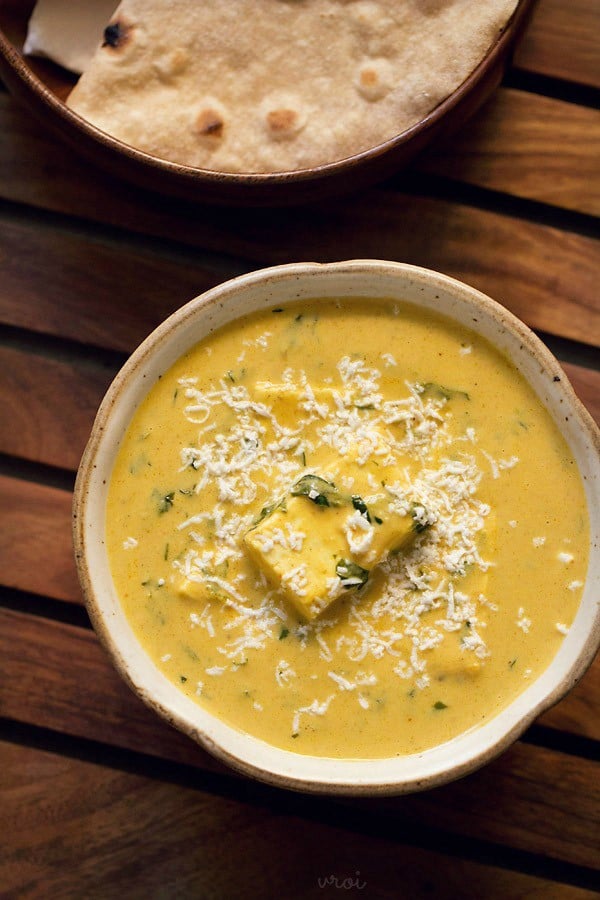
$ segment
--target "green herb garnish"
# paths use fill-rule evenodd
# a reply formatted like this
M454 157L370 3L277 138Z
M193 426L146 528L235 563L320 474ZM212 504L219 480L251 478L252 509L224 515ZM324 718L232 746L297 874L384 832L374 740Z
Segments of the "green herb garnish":
M442 701L438 700L433 705L433 709L438 710L442 710L448 708L446 704Z
M363 568L357 564L347 560L343 559L336 564L336 573L340 579L343 587L347 589L364 585L367 581L369 576L369 570Z
M459 397L463 399L470 400L469 394L465 391L449 388L437 383L431 382L423 384L422 396L428 396L435 399L448 401L455 397Z
M289 629L285 628L282 628L280 632L279 639L280 640L286 639L289 634Z
M304 496L317 505L325 507L336 506L342 505L345 499L334 484L314 474L309 474L301 477L292 487L290 493L294 496Z
M276 509L281 508L284 513L286 510L285 498L281 500L277 501L262 508L258 516L254 522L250 530L256 528L262 521L273 513Z
M363 499L358 495L352 495L351 499L353 507L357 510L363 515L364 515L368 522L371 523L371 517L367 506Z
M158 513L161 515L167 512L172 508L173 504L174 496L174 492L171 492L163 496L162 496L158 504Z

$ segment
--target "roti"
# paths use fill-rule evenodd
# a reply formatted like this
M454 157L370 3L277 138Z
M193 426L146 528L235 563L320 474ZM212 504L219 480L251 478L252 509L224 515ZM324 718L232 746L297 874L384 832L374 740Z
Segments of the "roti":
M512 15L518 0L355 0L239 0L229 4L211 0L198 4L177 0L168 4L147 0L123 0L106 29L102 43L68 100L70 107L105 132L156 157L195 167L235 173L293 171L340 160L386 141L418 122L464 81L494 43Z

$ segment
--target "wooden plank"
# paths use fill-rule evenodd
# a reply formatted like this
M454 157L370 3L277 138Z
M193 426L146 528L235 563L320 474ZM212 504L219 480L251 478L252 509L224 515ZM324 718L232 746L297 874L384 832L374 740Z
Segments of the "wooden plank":
M46 135L7 97L0 99L0 197L127 229L139 233L176 240L186 245L236 255L263 265L301 259L328 261L350 258L388 258L430 267L462 279L494 297L534 327L558 335L600 345L600 307L597 290L597 268L600 257L600 241L523 220L446 201L406 195L382 189L319 206L287 210L249 210L211 209L167 200L133 188L95 172L90 178L90 166Z
M398 840L360 835L333 825L307 821L295 815L285 815L235 799L212 796L191 787L166 784L141 775L124 772L34 749L1 743L0 790L6 841L0 865L0 881L8 894L22 898L70 896L97 898L109 896L254 897L319 898L339 888L344 892L364 891L369 898L424 897L500 900L511 897L545 900L550 896L570 900L592 900L593 892L536 877L446 855L434 850L407 846Z
M225 769L199 748L159 720L138 701L112 669L91 632L8 610L0 610L0 715L197 766L213 772ZM524 744L515 746L489 767L457 783L414 798L371 802L373 807L397 818L440 824L455 832L479 836L581 865L593 865L594 841L595 791L600 788L600 778L594 782L594 765L588 761ZM561 816L549 815L549 808L555 806ZM435 816L439 806L440 822Z
M238 271L233 266L230 272L153 256L113 242L102 242L34 224L0 221L0 243L4 249L0 298L0 318L8 324L59 337L65 337L129 353L160 321L184 302ZM565 333L588 342L600 342L600 304L592 286L592 265L599 246L591 240L550 231L549 245L543 242L539 228L516 223L523 241L529 239L525 250L519 242L511 249L514 238L503 227L498 238L511 256L510 266L503 258L500 269L492 271L495 248L493 231L485 238L489 247L484 251L484 237L479 234L480 258L464 243L461 254L460 236L442 222L436 204L428 200L431 226L439 232L448 228L445 251L435 249L436 241L427 250L425 237L416 240L406 259L444 269L494 294L498 290L507 304L526 321L548 332ZM396 247L388 236L387 254L400 258L401 243L414 240L404 235L396 232ZM549 253L560 254L560 272L549 275L542 272ZM527 257L527 248L533 254L544 254L538 265ZM461 271L451 271L460 258ZM391 219L397 213L391 208L387 216ZM505 221L497 216L497 223L505 227ZM391 220L390 230L399 227ZM364 248L356 245L356 255Z
M72 365L66 362L35 355L4 346L0 348L0 371L4 372L0 386L0 452L63 468L76 469L87 440L98 405L115 372L98 365Z
M600 215L600 111L516 90L504 89L497 92L475 118L465 125L459 134L438 143L418 161L417 167L419 171L448 177L489 189L593 215Z
M390 823L406 816L413 823L435 822L438 827L473 838L495 841L502 835L512 846L593 868L597 868L600 827L597 813L600 800L600 772L597 764L547 750L517 743L498 760L465 779L422 794L409 796L401 800L393 798L367 802L367 809L376 806L381 815L389 817Z
M184 262L138 249L130 243L124 246L113 240L96 240L79 236L69 229L60 230L39 222L20 223L0 220L0 245L2 249L2 288L0 292L0 321L39 332L129 353L149 332L181 305L225 278L239 272L234 269L225 273L188 260Z
M572 0L568 4L561 0L538 0L525 33L516 49L513 62L515 66L537 73L552 77L565 79L594 87L600 87L600 46L598 40L600 29L600 7L596 0Z
M0 475L0 507L3 511L0 529L0 562L1 582L5 586L68 602L81 603L82 599L74 563L71 536L71 494L64 491Z
M128 688L112 666L92 631L0 608L0 642L3 657L0 661L0 715L39 725L80 737L85 737L133 750L198 766L206 770L225 771L210 755L158 718Z

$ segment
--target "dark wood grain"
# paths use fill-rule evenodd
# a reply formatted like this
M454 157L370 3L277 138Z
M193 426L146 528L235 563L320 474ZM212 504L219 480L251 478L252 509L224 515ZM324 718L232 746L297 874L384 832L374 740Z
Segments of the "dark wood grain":
M74 564L71 536L71 493L22 480L0 476L0 507L3 511L0 526L0 582L4 586L50 598L77 603L82 599Z
M3 374L0 384L0 452L63 468L76 469L87 440L98 405L115 372L98 365L75 365L0 345L0 370Z
M501 900L509 898L587 900L594 895L589 891L403 844L398 840L375 838L255 807L239 801L211 796L193 788L161 783L141 775L127 773L37 750L1 743L0 795L7 838L0 864L0 881L9 895L33 899L41 896L103 898L109 895L131 898L162 897L243 898L312 898L359 892L324 886L329 876L359 879L362 895L370 898L425 897Z
M514 55L514 65L530 71L552 77L565 79L594 87L600 87L600 47L597 37L600 32L600 7L595 0L573 0L567 3L562 0L538 0L528 27Z
M417 167L419 171L443 176L493 190L594 215L600 214L600 111L513 89L503 89L497 93L460 133L434 146L419 160Z
M600 314L595 276L600 253L599 241L508 216L446 201L381 190L311 208L293 210L220 210L175 204L94 173L73 154L43 134L9 99L0 96L0 125L6 129L0 144L0 197L158 237L222 253L236 254L260 265L310 259L320 261L370 257L400 260L436 269L459 278L493 296L535 328L600 345Z
M128 353L146 337L149 332L181 305L226 278L239 273L238 269L203 265L190 258L177 259L154 252L151 246L141 250L132 242L86 237L69 228L58 228L38 222L2 220L0 215L1 278L0 315L2 322L41 333L61 337Z
M393 820L405 815L415 823L435 821L437 826L469 837L495 841L502 833L512 846L592 867L597 866L597 849L600 838L600 829L597 815L600 792L599 768L598 764L517 742L498 760L463 780L419 795L364 802L367 807L376 805L379 812Z
M13 222L0 220L1 271L0 312L3 322L40 333L69 338L125 352L131 351L155 326L180 305L220 281L242 271L239 265L209 267L186 259L179 261L112 240L88 237L34 222ZM463 208L421 200L412 212L406 200L406 215L399 232L398 210L389 195L383 195L380 213L384 219L379 248L364 234L362 245L346 223L332 228L338 240L353 240L355 255L386 255L431 266L463 278L506 304L527 323L549 333L564 334L589 343L600 343L600 303L595 285L596 258L600 258L599 244L592 240ZM417 221L421 212L425 222Z
M207 754L158 719L125 686L109 664L91 632L9 610L0 610L0 715L197 766L205 770L221 772L225 769ZM430 819L450 830L474 836L481 836L582 865L593 865L596 791L585 786L594 783L594 765L588 761L524 744L513 747L492 765L457 783L414 798L369 802L369 808L426 823L433 805L439 812ZM560 820L549 812L554 806L560 811Z
M220 281L259 266L305 259L323 261L365 256L406 261L446 272L485 291L541 332L582 343L553 342L570 362L564 366L577 394L600 423L600 376L589 347L600 347L599 242L591 218L600 212L600 114L591 104L600 82L600 5L592 0L538 0L506 84L462 129L381 188L310 207L284 210L220 209L163 199L103 175L44 131L4 92L0 91L0 450L0 720L12 743L0 740L0 895L21 898L205 898L322 897L356 893L375 898L586 900L596 894L562 882L591 884L591 869L598 869L600 771L591 754L600 741L600 656L575 689L502 756L468 778L429 792L400 798L358 799L298 797L247 782L159 718L136 697L117 673L86 621L71 547L71 493L26 478L68 485L70 475L42 467L75 471L100 400L121 359L176 307ZM367 885L361 892L319 886L319 878L356 876Z

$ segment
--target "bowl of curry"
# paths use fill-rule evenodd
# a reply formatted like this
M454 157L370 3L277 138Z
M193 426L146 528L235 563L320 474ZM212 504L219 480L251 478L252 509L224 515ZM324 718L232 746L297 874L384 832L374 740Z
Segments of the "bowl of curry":
M93 625L124 679L155 711L234 768L272 783L303 790L338 793L401 793L438 785L472 771L504 750L541 712L560 699L584 673L600 643L598 600L600 512L600 436L556 360L528 328L495 302L452 278L405 264L360 260L326 265L303 263L262 270L227 282L186 304L150 335L122 368L102 403L78 473L74 505L74 540L80 578Z

